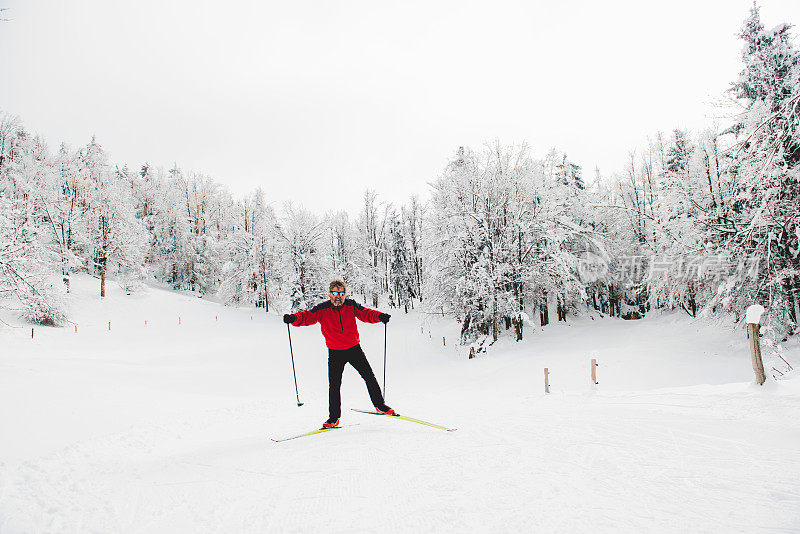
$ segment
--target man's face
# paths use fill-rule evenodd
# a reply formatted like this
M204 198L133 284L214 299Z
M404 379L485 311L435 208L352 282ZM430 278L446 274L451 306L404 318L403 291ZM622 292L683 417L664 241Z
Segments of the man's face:
M329 292L331 302L334 306L338 307L342 305L344 301L346 292L343 287L335 287Z

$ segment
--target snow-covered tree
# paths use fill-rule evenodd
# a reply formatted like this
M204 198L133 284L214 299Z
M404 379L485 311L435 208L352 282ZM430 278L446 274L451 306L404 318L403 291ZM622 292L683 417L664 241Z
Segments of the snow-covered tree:
M320 219L304 209L294 207L290 202L285 209L285 215L278 228L280 241L283 278L286 282L284 290L288 295L290 309L294 311L307 308L326 296L329 271L325 264L325 256L323 252L325 228L324 224Z
M396 306L405 308L406 313L415 295L413 273L414 266L409 260L409 255L407 247L407 242L402 222L393 212L388 221L389 234L390 292L391 300Z
M31 321L42 324L58 324L66 318L66 304L63 298L63 286L57 286L55 281L58 270L59 258L50 245L51 234L43 223L41 215L41 191L49 171L47 146L40 137L29 135L22 127L18 119L0 112L0 297L6 305L13 299L20 303L22 313Z
M222 269L222 278L219 293L227 302L249 304L264 308L265 312L269 312L270 303L274 301L281 283L278 253L277 221L272 208L265 204L263 190L257 189L253 194L244 199L240 204L241 219L236 229L227 239L225 243L227 260Z
M91 256L87 258L94 272L100 277L100 295L104 298L106 278L110 268L120 274L121 280L128 290L134 288L139 278L144 257L146 240L142 228L135 217L131 187L117 173L112 171L102 148L93 137L91 142L80 150L78 173L82 174L84 180L90 185L87 216L88 236L91 247Z
M496 340L502 329L514 329L516 340L522 339L526 307L528 302L546 315L549 297L554 297L563 311L581 297L577 268L578 243L586 232L574 219L567 200L577 189L574 184L564 185L556 175L547 177L543 165L529 158L527 147L507 148L496 143L477 153L462 147L435 184L430 213L427 250L430 273L426 290L428 310L440 310L455 315L462 323L462 343L468 343L481 336L490 336Z
M769 310L770 329L794 332L798 321L800 274L800 165L800 53L793 48L788 24L781 24L771 29L765 29L760 19L758 6L753 6L740 34L745 43L742 53L744 68L731 90L744 108L731 132L735 137L721 175L723 193L720 204L707 219L710 243L719 253L749 264L751 268L741 268L721 286L711 304L739 314L751 302L759 302Z
M24 208L0 191L0 299L16 298L21 304L23 315L33 322L48 325L60 324L66 317L66 303L61 285L56 285L54 276L57 257L45 246L33 219L24 213Z
M425 209L416 195L410 198L408 205L401 207L401 217L410 267L413 292L418 299L422 300L422 295L423 281L425 276L423 260L423 222L425 215Z
M351 293L364 293L364 269L366 265L366 256L360 245L360 235L346 212L341 211L327 215L326 220L329 246L328 244L329 263L332 276L344 280L350 289Z
M573 186L583 190L585 186L582 175L582 167L574 163L569 160L566 153L561 154L560 161L555 157L556 151L552 151L551 156L554 160L554 170L556 179L565 186Z
M360 246L363 251L361 261L363 266L360 270L362 278L359 282L363 289L365 300L370 300L372 306L377 307L379 294L388 292L388 275L389 267L387 249L387 235L386 228L387 216L390 206L378 203L377 194L370 189L364 192L364 205L357 222L360 240Z

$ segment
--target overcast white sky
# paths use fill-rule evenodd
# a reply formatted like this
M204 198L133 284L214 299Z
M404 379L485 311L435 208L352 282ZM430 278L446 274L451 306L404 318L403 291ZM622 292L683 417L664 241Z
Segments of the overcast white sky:
M339 207L357 213L365 187L374 188L383 200L401 203L414 193L426 198L428 186L460 144L475 147L498 137L504 143L528 142L538 157L554 146L565 151L591 177L596 164L605 175L622 170L627 153L659 130L668 132L675 127L697 129L714 122L714 106L740 69L738 31L752 4L749 0L681 0L668 2L526 1L303 1L261 2L0 0L7 22L0 23L0 109L20 116L28 129L44 135L54 150L62 140L77 147L96 135L114 162L138 167L145 161L168 168L172 163L210 175L240 196L260 185L277 208L289 199L317 212ZM761 16L767 26L800 20L799 0L762 0ZM341 203L333 189L347 192Z

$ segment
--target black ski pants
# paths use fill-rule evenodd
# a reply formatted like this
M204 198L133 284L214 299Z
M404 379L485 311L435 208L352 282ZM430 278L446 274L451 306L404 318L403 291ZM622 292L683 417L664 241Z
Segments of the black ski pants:
M328 369L329 381L329 415L331 420L339 419L341 415L341 396L340 391L343 371L346 364L350 363L357 371L365 382L372 402L374 406L383 405L384 401L379 385L368 361L361 347L358 343L353 347L343 350L329 349Z

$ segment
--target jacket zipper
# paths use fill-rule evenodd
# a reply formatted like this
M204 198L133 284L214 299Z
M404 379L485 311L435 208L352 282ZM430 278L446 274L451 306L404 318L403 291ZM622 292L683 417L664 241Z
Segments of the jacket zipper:
M339 316L340 321L340 325L342 332L343 333L344 333L343 324L341 316L341 312L340 308L341 307L337 308L337 309Z

